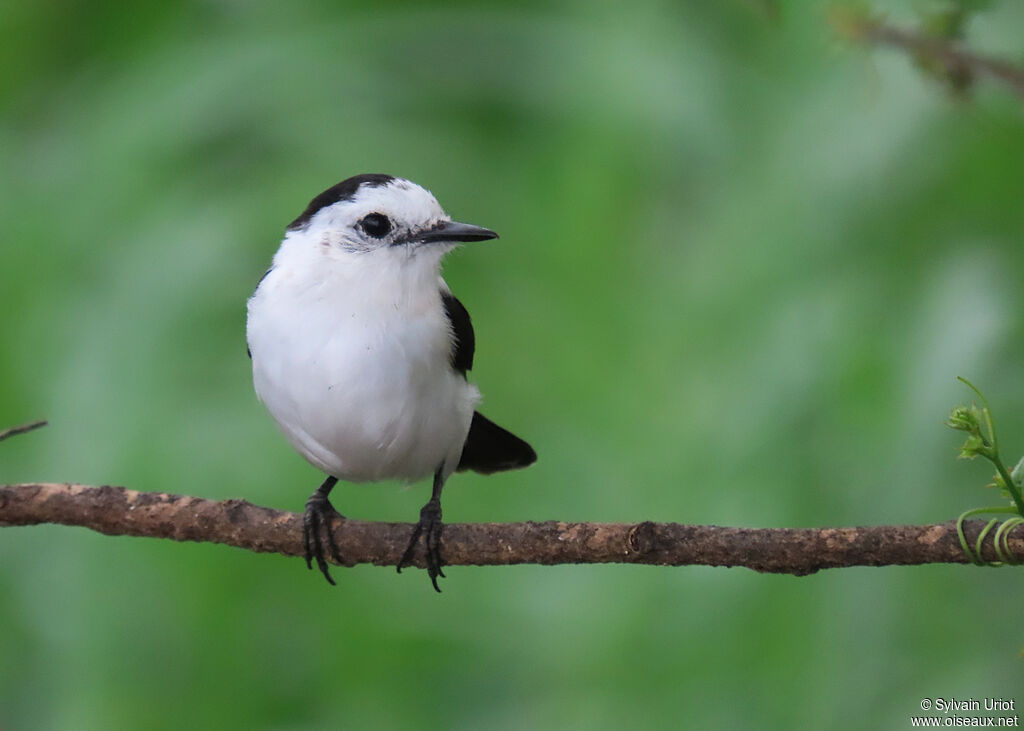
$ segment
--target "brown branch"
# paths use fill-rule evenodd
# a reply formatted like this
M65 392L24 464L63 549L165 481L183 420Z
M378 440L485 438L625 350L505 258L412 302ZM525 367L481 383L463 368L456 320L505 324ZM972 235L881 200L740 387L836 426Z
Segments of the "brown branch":
M941 62L950 78L963 78L965 73L991 77L1002 82L1011 88L1019 97L1024 98L1024 70L1006 61L975 53L950 42L928 37L909 31L877 23L869 26L866 30L866 38L874 43L887 45L899 48L927 58L935 59Z
M952 522L918 526L881 526L809 529L755 529L645 522L636 524L573 523L551 521L499 524L446 524L442 546L447 565L481 565L589 563L633 563L663 565L741 566L764 572L806 575L825 568L940 563L967 563ZM219 543L258 552L273 552L291 556L301 555L301 516L250 504L243 500L215 501L163 493L145 493L118 487L38 483L0 486L0 526L19 526L49 523L86 527L105 534L153 537ZM412 531L412 524L369 522L347 519L334 528L336 540L347 564L395 565ZM1008 542L1013 556L1024 561L1024 532L1015 531ZM972 545L984 523L971 520L965 524ZM981 554L988 560L997 559L989 538ZM423 567L422 553L416 557L416 565Z
M4 430L0 430L0 441L3 441L8 438L29 432L47 425L49 423L45 420L38 421L10 428Z
M832 25L840 35L850 39L899 49L909 53L921 63L941 66L947 80L957 88L964 86L975 76L989 77L1006 85L1019 97L1024 99L1024 68L1004 60L973 52L952 41L889 25L877 18L854 11L839 9L831 14Z

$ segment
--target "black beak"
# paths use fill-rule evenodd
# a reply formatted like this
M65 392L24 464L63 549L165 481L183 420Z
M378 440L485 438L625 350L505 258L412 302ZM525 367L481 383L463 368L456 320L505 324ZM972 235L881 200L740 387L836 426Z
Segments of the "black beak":
M498 238L498 234L491 230L473 225L456 222L444 222L426 231L414 234L408 240L413 243L451 242L474 242Z

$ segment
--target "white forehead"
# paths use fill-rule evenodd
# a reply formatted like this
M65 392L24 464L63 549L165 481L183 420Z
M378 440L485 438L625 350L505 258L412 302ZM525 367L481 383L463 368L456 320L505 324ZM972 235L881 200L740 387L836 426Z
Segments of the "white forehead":
M384 213L399 221L411 221L432 220L445 215L444 211L432 193L417 184L405 179L397 178L385 185L377 186L361 185L350 203L364 213L377 212Z
M399 225L413 225L437 221L446 217L445 212L432 194L424 188L406 179L396 178L383 185L362 184L349 199L339 201L321 210L313 219L312 223L330 226L350 226L369 213L380 213L386 215Z

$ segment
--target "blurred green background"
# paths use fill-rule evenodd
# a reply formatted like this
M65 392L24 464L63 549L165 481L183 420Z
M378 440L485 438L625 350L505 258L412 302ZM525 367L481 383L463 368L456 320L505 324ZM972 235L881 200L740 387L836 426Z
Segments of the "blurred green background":
M0 7L0 295L0 426L48 417L51 427L0 444L0 481L68 481L231 498L297 511L322 477L289 448L253 394L244 338L245 302L289 223L317 192L356 172L392 172L428 186L454 217L497 229L503 238L449 256L445 277L475 317L478 382L488 415L532 441L541 459L526 472L456 476L446 490L446 521L647 520L777 527L935 522L993 501L985 465L955 462L959 437L941 424L951 406L970 399L953 377L966 374L987 391L1013 459L1024 449L1024 246L1024 130L1019 99L989 84L957 102L899 52L870 52L837 42L821 3L782 3L777 17L756 2L506 3L32 3L16 1ZM907 728L923 697L1023 697L1020 574L955 566L839 570L799 579L726 569L623 566L451 568L438 597L421 571L335 568L336 589L295 560L200 544L102 536L82 529L49 526L0 530L0 728L8 729L643 728ZM426 486L340 486L334 504L354 518L413 521L426 497ZM1019 59L1024 5L1004 1L970 21L972 48ZM913 23L915 2L887 5L892 21Z

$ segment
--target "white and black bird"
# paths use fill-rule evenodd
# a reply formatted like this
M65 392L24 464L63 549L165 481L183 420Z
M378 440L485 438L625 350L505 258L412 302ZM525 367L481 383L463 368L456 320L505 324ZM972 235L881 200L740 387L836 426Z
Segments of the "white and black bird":
M339 516L327 498L337 481L362 482L395 479L412 482L433 475L433 493L423 509L397 570L409 563L421 535L425 538L427 571L435 589L441 575L441 490L452 472L469 469L485 474L528 466L537 459L531 446L475 411L480 391L466 379L474 356L474 333L467 310L451 292L440 273L442 257L461 243L498 238L492 230L452 221L429 191L407 180L379 173L352 177L320 193L290 225L271 266L248 301L247 337L255 390L294 449L329 476L306 502L303 539L308 567L314 561L331 584L323 543L337 562L343 560L333 539L332 522Z

